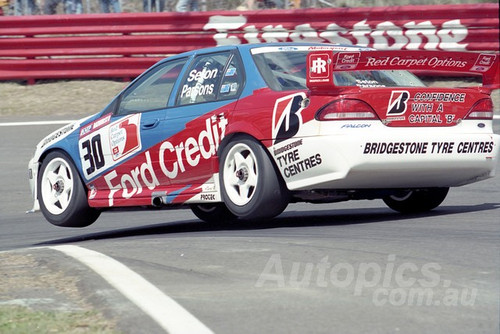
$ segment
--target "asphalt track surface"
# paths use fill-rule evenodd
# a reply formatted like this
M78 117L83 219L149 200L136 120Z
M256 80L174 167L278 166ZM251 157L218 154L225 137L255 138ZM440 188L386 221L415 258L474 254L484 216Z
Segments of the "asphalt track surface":
M126 333L202 332L229 333L499 333L500 259L500 177L451 190L445 202L437 209L427 214L403 216L386 208L382 201L360 201L323 205L293 204L280 216L270 222L213 228L197 220L189 210L122 212L105 212L93 226L82 229L68 229L55 227L46 222L41 214L24 214L32 206L27 179L27 163L39 139L61 125L0 126L0 252L24 252L79 278L81 290L96 308L117 319L120 330ZM0 122L39 121L43 119L12 119ZM499 122L495 120L495 130L499 132Z

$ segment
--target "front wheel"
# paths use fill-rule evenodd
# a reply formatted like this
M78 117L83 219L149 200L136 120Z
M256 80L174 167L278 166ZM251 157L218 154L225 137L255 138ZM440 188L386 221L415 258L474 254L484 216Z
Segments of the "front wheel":
M288 204L289 198L289 192L263 147L256 140L241 136L236 138L223 149L220 160L220 174L222 199L229 210L237 217L246 220L268 219L274 217L282 212Z
M383 200L387 206L396 211L403 213L416 213L429 211L439 206L443 202L447 195L449 188L429 188L427 189L422 189L403 191L401 193L385 197Z
M66 227L84 227L93 223L100 216L100 211L93 208L89 207L88 203L86 190L72 161L66 153L59 151L53 151L48 154L43 161L40 171L38 181L38 197L40 204L41 211L47 220L54 225Z

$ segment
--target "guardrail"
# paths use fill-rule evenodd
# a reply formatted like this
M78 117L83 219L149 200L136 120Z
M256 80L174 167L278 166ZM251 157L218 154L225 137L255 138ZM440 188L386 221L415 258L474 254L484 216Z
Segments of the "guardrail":
M325 42L366 45L382 50L444 50L497 51L499 47L499 4L482 4L348 8L243 11L223 11L180 13L133 13L3 17L0 21L0 80L26 80L32 84L38 79L73 78L133 78L163 57L193 49L225 44L255 43L285 41Z

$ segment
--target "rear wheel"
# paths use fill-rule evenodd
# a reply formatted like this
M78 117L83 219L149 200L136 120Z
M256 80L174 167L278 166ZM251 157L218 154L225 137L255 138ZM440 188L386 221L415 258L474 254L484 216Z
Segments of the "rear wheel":
M422 189L403 191L399 194L388 196L382 199L387 206L396 211L403 213L416 213L429 211L439 206L443 202L447 195L449 188L430 188L426 189Z
M190 207L193 213L200 219L208 223L213 224L222 224L236 219L235 215L232 214L223 203L209 203L205 204L192 204Z
M38 181L38 197L42 213L49 222L57 226L70 227L84 227L93 223L100 216L100 211L89 207L87 197L87 193L77 171L68 155L60 151L54 151L49 153L43 161L40 171Z
M256 141L247 137L237 137L223 149L220 161L221 194L224 202L228 209L237 217L246 220L269 219L283 212L289 202L289 192L263 147Z

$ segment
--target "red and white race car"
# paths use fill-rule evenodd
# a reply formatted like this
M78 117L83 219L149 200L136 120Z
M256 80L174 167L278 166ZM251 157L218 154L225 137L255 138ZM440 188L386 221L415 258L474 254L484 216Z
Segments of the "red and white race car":
M362 47L320 44L274 43L269 44L226 46L184 53L163 60L145 72L120 93L102 112L59 129L41 141L29 165L30 181L36 210L40 208L47 220L55 225L80 227L92 224L103 210L118 207L155 207L189 205L198 217L209 222L237 219L247 220L268 219L281 213L289 203L302 201L316 203L382 198L389 207L400 212L420 212L434 209L445 199L449 188L483 180L493 176L498 157L500 139L492 130L493 108L490 91L499 87L499 54L423 51L377 51ZM483 86L468 88L427 88L411 71L443 71L473 74L483 77Z

